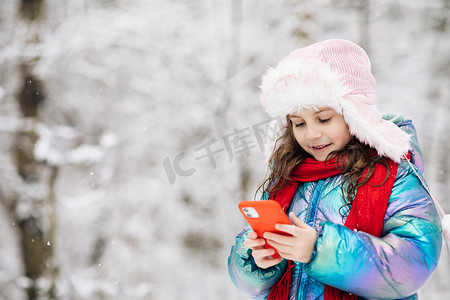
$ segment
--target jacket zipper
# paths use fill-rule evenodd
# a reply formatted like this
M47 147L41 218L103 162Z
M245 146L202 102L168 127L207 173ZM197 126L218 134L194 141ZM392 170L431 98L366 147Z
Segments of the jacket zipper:
M309 226L313 226L316 217L318 202L319 204L319 195L321 191L325 181L323 180L319 180L314 189L312 199L309 204L307 217L305 221ZM299 274L297 281L298 287L299 285L298 292L298 300L304 299L305 289L307 281L309 276L304 272L304 263L299 263L296 267Z

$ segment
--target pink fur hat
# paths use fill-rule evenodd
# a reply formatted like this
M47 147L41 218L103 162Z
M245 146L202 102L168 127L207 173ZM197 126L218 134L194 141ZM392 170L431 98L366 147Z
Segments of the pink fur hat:
M408 134L404 132L393 123L382 119L382 115L374 104L376 98L375 93L376 83L371 71L371 66L369 58L363 49L350 41L334 39L314 44L307 47L294 50L274 68L269 68L263 77L261 88L262 92L261 99L263 106L272 117L281 117L285 122L285 116L305 108L331 107L337 112L342 114L349 127L350 133L364 143L377 150L378 154L389 158L396 162L400 162L403 156L410 148Z

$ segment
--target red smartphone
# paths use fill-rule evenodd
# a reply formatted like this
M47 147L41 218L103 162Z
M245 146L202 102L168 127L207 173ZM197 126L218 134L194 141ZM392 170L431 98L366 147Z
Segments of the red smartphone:
M263 238L263 234L266 232L272 232L284 235L289 235L285 233L278 231L275 227L276 224L285 224L292 225L288 217L281 207L279 203L273 200L262 200L260 201L243 201L239 203L239 209L253 230L257 233L258 237ZM271 257L275 258L280 257L278 253L275 249L275 254ZM266 248L273 248L266 243L264 246Z

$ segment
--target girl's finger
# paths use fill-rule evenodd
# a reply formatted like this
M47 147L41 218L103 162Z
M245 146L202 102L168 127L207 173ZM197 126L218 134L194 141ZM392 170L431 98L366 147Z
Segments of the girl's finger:
M250 249L253 249L257 247L262 247L266 243L264 239L258 238L256 239L248 239L244 240L244 246Z
M264 258L257 260L255 258L255 262L257 266L263 269L266 269L275 265L279 264L283 259L284 258L280 257L278 258L274 258L268 259L270 258Z
M270 233L268 232L264 234L264 238L268 240L270 240L279 244L289 245L292 244L292 237L295 234L292 234L292 236L288 236L275 233ZM287 226L291 226L293 225L289 225Z
M299 218L292 212L290 212L289 215L289 217L292 223L297 226L301 228L306 229L310 227L309 225L308 225Z
M258 234L257 236L256 232L252 231L248 234L248 238L253 239L254 239L258 238Z
M281 253L290 253L294 251L294 250L291 244L285 243L287 244L281 244L275 241L271 240L267 240L267 243L278 251L280 254L281 256Z
M271 248L265 249L267 248L264 248L260 249L252 251L252 255L256 261L257 260L268 259L268 257L270 257L275 254L275 250Z

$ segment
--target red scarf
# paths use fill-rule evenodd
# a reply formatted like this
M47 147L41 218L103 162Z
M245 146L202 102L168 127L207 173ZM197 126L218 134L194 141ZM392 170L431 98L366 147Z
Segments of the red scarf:
M389 174L385 183L384 181L387 174L386 168L381 164L377 164L374 172L368 181L363 186L359 187L344 225L351 230L355 229L359 231L363 231L378 237L381 237L384 219L389 199L396 176L398 166L399 165L388 159ZM287 210L294 196L300 182L306 182L315 181L328 178L339 174L342 172L335 158L326 162L319 162L311 158L307 158L292 171L291 176L292 180L281 190L271 197L282 205L283 210ZM291 270L294 265L291 261L288 261L287 269L280 280L273 286L267 300L288 300L291 281ZM329 285L325 285L324 296L324 300L355 300L360 299L360 297L340 290ZM367 168L360 179L360 183L367 174Z

